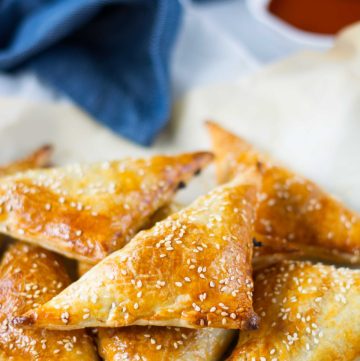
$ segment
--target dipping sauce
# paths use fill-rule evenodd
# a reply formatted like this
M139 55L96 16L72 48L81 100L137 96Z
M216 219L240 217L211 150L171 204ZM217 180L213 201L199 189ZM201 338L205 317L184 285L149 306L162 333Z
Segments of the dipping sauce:
M335 34L344 27L360 20L360 0L271 0L269 7L270 12L290 24L302 30L315 33L331 35Z

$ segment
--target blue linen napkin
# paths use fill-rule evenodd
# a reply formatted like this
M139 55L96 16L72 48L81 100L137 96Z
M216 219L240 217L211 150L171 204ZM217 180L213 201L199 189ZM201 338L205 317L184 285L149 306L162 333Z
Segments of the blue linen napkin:
M44 82L68 95L75 102L97 119L109 127L134 141L144 145L150 145L156 135L165 125L168 119L170 108L169 59L181 17L181 6L177 0L0 0L0 70L8 72L27 70L34 71Z

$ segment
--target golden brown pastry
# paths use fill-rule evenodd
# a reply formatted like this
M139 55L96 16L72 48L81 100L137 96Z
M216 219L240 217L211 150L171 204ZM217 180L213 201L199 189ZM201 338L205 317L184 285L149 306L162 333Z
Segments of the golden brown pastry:
M198 330L192 329L173 327L139 326L132 326L123 328L99 328L97 333L98 345L98 350L104 361L129 360L127 361L139 359L141 360L196 361L216 361L221 360L228 347L236 335L236 331L222 329L206 328ZM148 226L150 226L185 207L175 203L172 203L163 207L152 216ZM83 262L79 264L79 271L81 275L85 272L89 270Z
M124 360L129 361L138 360L157 361L155 360L178 361L219 361L223 359L222 357L236 334L236 331L223 329L205 328L200 330L172 327L138 326L127 327L115 329L107 328L100 328L98 334L98 350L104 361L111 361Z
M148 222L143 228L143 229L147 229L152 227L158 222L163 220L169 216L175 213L180 211L182 209L186 206L176 202L171 202L162 207L155 212L150 218Z
M0 201L1 205L0 222L0 230L5 234L46 248L76 259L96 263L110 253L122 247L143 225L151 214L169 201L179 187L183 186L194 174L211 161L211 153L199 152L172 156L158 156L147 159L131 159L86 165L76 165L52 169L32 171L0 179Z
M360 215L348 209L342 204L326 193L312 182L282 167L275 164L266 156L258 152L247 142L213 123L207 123L212 138L216 161L218 178L220 182L226 182L245 169L250 168L262 162L263 175L262 190L255 228L257 233L286 240L295 244L306 256L342 262L360 263Z
M234 361L336 361L356 361L360 358L360 271L323 265L289 261L281 263L258 274L255 281L254 309L261 317L260 328L252 332L245 331L240 333L238 344L229 360Z
M146 229L153 227L155 223L164 219L170 215L185 207L180 205L181 204L174 202L170 202L172 203L167 204L159 209L152 215L150 217L146 224L141 228ZM88 271L94 266L94 264L80 261L77 266L77 273L79 277L83 275Z
M232 183L218 188L197 200L190 206L158 223L151 229L138 233L125 247L111 255L94 267L78 280L53 299L36 310L29 312L16 322L52 329L72 329L88 327L119 327L133 325L151 325L196 328L207 327L237 329L257 328L257 317L252 308L252 233L257 201L258 178L254 174L245 178L238 178Z
M77 263L77 274L80 278L82 276L91 269L94 265L90 263L80 261L80 262Z
M223 360L223 356L234 338L236 331L222 329L206 328L198 330L174 327L138 326L131 326L123 328L99 328L97 333L98 345L98 350L104 361L129 360L144 359L149 361L153 360L200 361L217 361ZM153 225L157 222L178 211L184 207L176 203L172 203L163 207L152 216L149 225ZM82 262L79 265L79 271L82 276L90 268ZM269 249L265 244L260 244L272 254L273 249ZM263 266L263 262L259 259L255 264ZM283 255L284 251L282 248L275 250ZM261 241L256 241L259 248L260 242ZM289 252L286 248L285 253Z
M6 176L36 168L41 168L49 165L51 156L53 152L53 148L49 145L46 145L38 149L28 156L22 159L6 165L0 167L0 177Z
M53 153L53 149L51 145L46 145L36 150L31 154L24 158L13 162L3 166L0 166L0 177L11 175L28 170L35 168L47 167L50 163L50 159ZM2 255L3 247L5 244L4 239L7 238L0 234L0 252Z
M93 361L98 360L92 341L83 330L66 332L62 331L50 331L42 329L25 329L14 327L11 322L14 317L36 307L50 299L71 282L62 265L55 255L50 252L28 244L17 242L6 251L0 267L0 361L15 361L32 360L41 361L56 360L71 361Z
M257 270L269 266L282 260L291 259L298 259L304 256L300 249L294 244L290 243L285 240L272 237L268 237L263 235L256 234L253 238L253 244L254 248L253 253L253 259L252 263L253 269ZM144 228L145 229L149 228L158 222L186 207L177 203L171 203L161 208L151 216L149 222ZM82 262L78 262L77 273L79 277L82 276L94 266L93 264Z
M253 240L253 244L254 248L252 265L254 270L258 270L269 266L283 260L298 259L304 256L303 252L298 248L296 244L290 243L283 239L280 239L276 237L269 237L259 234L255 234Z

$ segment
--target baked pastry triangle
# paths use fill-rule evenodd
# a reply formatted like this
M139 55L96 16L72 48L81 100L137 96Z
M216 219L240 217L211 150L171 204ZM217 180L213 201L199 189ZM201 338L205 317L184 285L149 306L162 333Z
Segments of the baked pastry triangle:
M61 331L50 331L42 329L27 329L17 328L12 325L12 318L50 299L70 283L70 280L58 258L50 252L28 244L17 242L6 251L0 267L0 360L13 361L33 360L40 361L56 360L69 361L94 361L98 359L91 339L81 330L67 332Z
M131 327L119 328L115 329L107 328L100 328L98 331L98 350L100 355L104 361L131 360L145 360L190 361L220 361L234 338L236 331L232 330L209 328L199 330L173 327L133 326Z
M262 360L293 361L319 361L334 360L341 361L358 360L360 352L360 271L317 264L290 261L282 263L267 269L256 276L255 281L254 308L261 317L260 328L252 332L245 331L240 333L238 344L229 360L234 361Z
M195 201L192 205L158 223L151 229L138 233L125 247L106 258L56 297L36 310L29 312L17 320L18 323L31 324L51 329L71 329L89 327L120 327L132 325L149 325L197 328L205 327L242 329L257 328L257 317L252 308L252 228L255 217L259 179L255 173L235 180L230 184L220 187Z
M98 352L104 361L131 360L145 360L192 361L220 361L236 335L236 331L223 329L206 328L197 330L193 329L173 327L139 326L131 326L120 328L99 328L97 334ZM185 207L175 203L171 203L158 210L151 218L148 226L152 226L156 223ZM80 261L78 270L81 276L94 266Z
M31 171L0 179L0 201L1 205L0 230L5 234L46 248L76 259L95 263L121 247L136 233L157 209L167 203L179 187L183 186L192 176L212 160L211 153L199 152L172 156L158 156L147 159L129 159L89 165L76 165L52 169Z
M120 359L129 360L159 360L159 359L171 361L220 361L236 335L236 331L232 330L210 328L198 329L193 329L174 327L138 326L132 326L120 328L99 328L97 334L98 352L104 361L115 361ZM185 207L176 203L172 203L163 207L152 216L149 225L153 225L157 222L180 210ZM82 275L90 269L82 261L79 265L79 271Z
M221 183L228 181L240 172L261 163L263 176L262 191L255 228L257 233L286 240L295 244L306 256L340 262L360 263L360 216L355 212L347 208L312 182L272 162L269 157L256 151L252 146L242 139L213 123L207 123L208 128L211 134L216 161L218 179Z
M36 150L31 154L24 158L0 167L0 177L6 176L36 168L41 168L49 165L51 156L53 152L52 146L46 145Z

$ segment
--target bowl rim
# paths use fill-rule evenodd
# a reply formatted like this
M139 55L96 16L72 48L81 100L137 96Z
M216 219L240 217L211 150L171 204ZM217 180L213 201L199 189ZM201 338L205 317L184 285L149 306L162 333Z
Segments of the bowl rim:
M329 35L323 35L305 31L297 28L288 23L284 21L280 18L274 15L268 10L268 6L271 0L246 0L247 7L257 20L263 23L275 31L283 35L292 40L305 45L310 45L318 47L329 48L333 43L335 36Z

